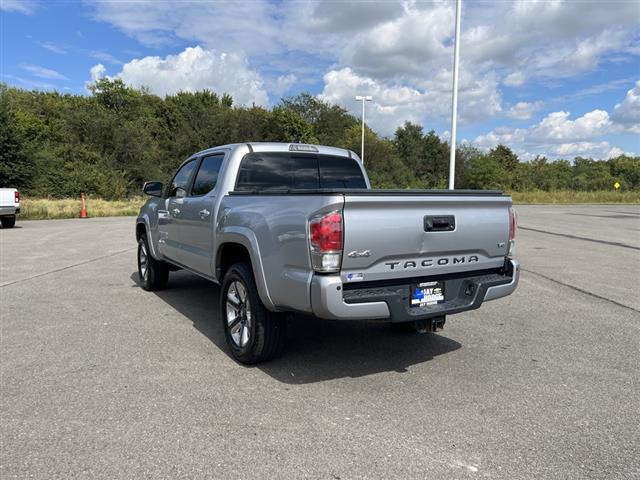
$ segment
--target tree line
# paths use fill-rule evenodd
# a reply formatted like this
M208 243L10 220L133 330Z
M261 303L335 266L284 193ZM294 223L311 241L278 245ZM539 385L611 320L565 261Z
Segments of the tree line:
M144 89L132 89L119 80L101 79L89 87L91 95L62 94L58 92L29 91L0 84L0 185L20 188L27 195L52 198L75 197L82 191L108 199L118 199L139 194L142 182L152 179L167 180L180 163L192 153L216 145L252 141L266 141L316 143L347 148L359 153L361 129L359 120L339 106L329 104L308 93L282 99L274 108L234 106L232 97L208 91L183 92L161 98ZM545 190L610 190L617 180L624 190L640 190L640 157L621 156L604 161L578 157L571 160L550 161L542 155L525 163L507 146L501 144L487 152L463 144L456 151L456 188L499 189L509 191ZM449 145L432 130L427 132L421 126L407 122L390 138L382 138L369 128L365 130L365 162L374 188L447 188Z

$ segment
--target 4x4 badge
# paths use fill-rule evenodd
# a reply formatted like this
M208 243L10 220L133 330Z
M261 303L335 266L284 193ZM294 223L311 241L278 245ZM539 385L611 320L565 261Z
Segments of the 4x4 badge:
M347 254L348 257L353 258L365 257L369 257L372 255L371 254L370 250L365 250L361 251L352 251Z

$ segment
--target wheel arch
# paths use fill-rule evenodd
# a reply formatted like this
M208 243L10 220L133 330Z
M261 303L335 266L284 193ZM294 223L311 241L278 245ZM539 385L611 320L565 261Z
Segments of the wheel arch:
M217 249L215 257L215 272L216 278L219 283L223 282L224 276L229 267L238 262L244 262L248 263L253 273L260 298L265 306L270 310L277 311L272 301L269 294L264 270L261 262L257 241L237 232L227 232L221 235L222 239Z
M151 236L151 232L146 218L139 217L136 222L136 242L139 242L140 238L145 235L147 239L147 243L150 250L150 254L157 260L162 260L161 256L160 256L156 250L155 245Z

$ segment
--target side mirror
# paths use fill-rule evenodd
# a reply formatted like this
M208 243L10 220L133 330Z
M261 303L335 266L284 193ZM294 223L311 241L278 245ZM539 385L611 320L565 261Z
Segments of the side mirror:
M143 188L144 193L151 196L162 197L163 186L162 182L154 181L145 182Z
M186 197L186 190L180 187L177 187L175 190L175 197L178 198L182 198Z

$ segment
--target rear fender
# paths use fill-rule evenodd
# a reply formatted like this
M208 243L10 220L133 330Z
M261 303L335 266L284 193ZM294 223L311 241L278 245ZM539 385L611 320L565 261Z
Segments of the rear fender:
M234 243L242 245L249 252L251 264L259 295L264 305L270 310L277 310L269 294L264 268L262 263L258 241L253 231L247 228L238 226L230 226L225 228L216 234L217 246L216 253L213 258L216 263L213 270L216 274L216 279L221 284L224 278L219 278L217 267L219 266L220 247L228 243Z

